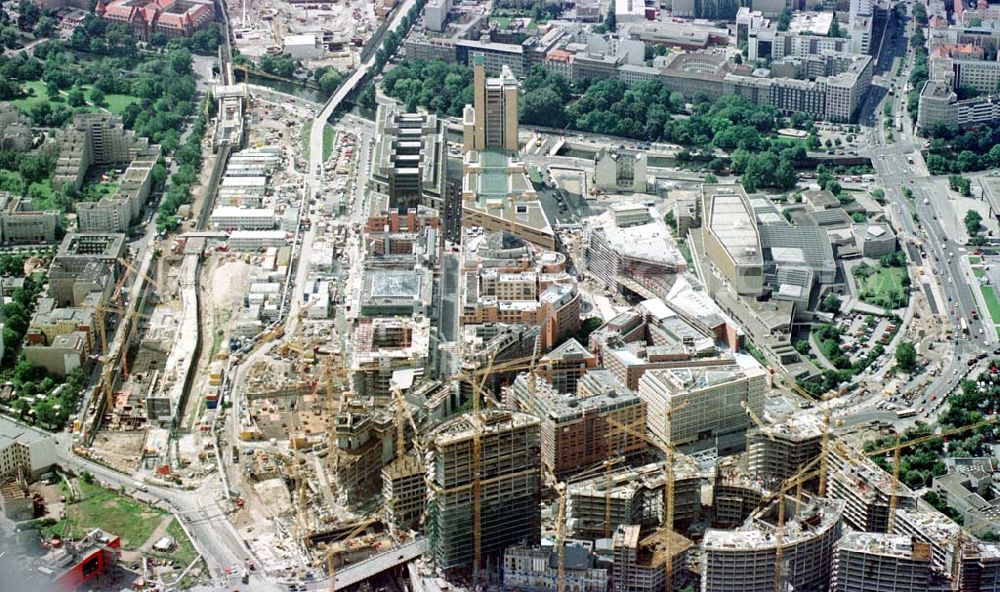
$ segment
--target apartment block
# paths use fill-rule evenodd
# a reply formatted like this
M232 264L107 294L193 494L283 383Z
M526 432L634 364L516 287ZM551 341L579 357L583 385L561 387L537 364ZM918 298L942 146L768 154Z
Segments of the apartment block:
M0 479L15 475L22 474L30 478L36 478L57 463L55 444L50 435L35 429L23 425L8 417L0 415Z
M79 190L82 186L87 170L94 165L127 165L139 156L153 156L154 161L158 158L160 150L159 146L150 144L146 138L137 137L133 131L124 129L120 118L108 114L84 113L75 115L72 123L65 129L57 131L56 143L59 148L59 155L53 179L53 186L62 186L67 185Z
M31 199L11 196L9 192L0 192L0 243L50 243L55 241L56 231L60 224L60 212L56 210L35 210Z
M488 410L477 416L466 414L447 420L430 434L430 472L435 487L431 488L427 527L429 538L428 551L439 568L446 569L470 565L474 559L473 524L473 485L478 480L482 558L500 559L505 548L515 545L537 545L540 534L540 499L541 474L539 420L527 414ZM474 432L479 434L479 463L473 457Z

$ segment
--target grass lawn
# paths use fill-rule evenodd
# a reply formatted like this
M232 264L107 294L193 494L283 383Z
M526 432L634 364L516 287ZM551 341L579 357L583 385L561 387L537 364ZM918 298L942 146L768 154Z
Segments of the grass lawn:
M885 308L899 308L905 305L908 298L907 293L902 284L906 272L904 268L891 267L887 268L879 266L872 275L859 281L861 288L860 300Z
M133 103L139 103L142 99L131 95L110 94L105 95L106 107L107 110L116 115L121 115L128 106Z
M1000 300L992 286L980 286L981 290L989 312L994 324L1000 322Z
M109 533L120 536L122 540L122 547L127 550L136 549L152 535L163 515L162 511L145 505L106 489L95 483L89 485L78 479L77 484L81 494L81 500L66 506L66 518L43 530L43 534L47 537L55 536L77 538L84 536L95 528L100 528Z
M167 535L174 539L175 543L175 547L170 553L162 553L154 551L150 551L149 555L163 559L171 559L175 561L175 566L179 569L186 567L197 557L197 552L192 543L185 533L176 519L171 521L166 530Z
M302 154L303 159L308 162L310 155L310 146L311 128L312 130L311 120L305 123L302 128L300 142L301 140Z
M20 86L30 93L34 91L30 96L12 101L15 106L23 112L30 110L34 105L49 102L46 91L46 83L40 81L32 81L24 83Z
M334 147L336 136L336 130L330 125L325 125L323 132L323 161L326 162L330 157Z
M973 267L975 268L972 268L973 273L976 278L981 278L986 277L986 272L982 269L978 267Z
M977 256L969 256L968 260L970 264L975 265L981 263L981 257Z

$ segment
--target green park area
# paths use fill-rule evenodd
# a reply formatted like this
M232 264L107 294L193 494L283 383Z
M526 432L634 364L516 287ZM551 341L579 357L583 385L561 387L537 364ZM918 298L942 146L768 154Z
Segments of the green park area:
M80 498L66 505L65 517L54 524L43 529L43 534L47 537L79 538L96 528L121 537L123 550L136 550L152 536L166 514L161 510L143 504L114 491L106 489L99 484L82 479L78 479L75 484Z
M904 307L908 301L908 291L905 280L907 280L906 269L901 267L888 267L878 266L871 274L858 276L860 291L860 299L865 302L888 309L892 309Z
M132 499L117 491L104 488L86 473L82 478L73 480L77 498L67 503L64 517L53 524L42 527L42 535L48 538L58 537L72 540L82 537L97 528L120 537L123 551L136 552L163 560L174 561L177 566L185 567L197 558L198 553L179 522L164 511ZM173 538L174 546L168 551L156 551L152 545L165 536ZM72 497L64 481L63 490L68 500Z
M973 267L972 269L973 273L976 278L981 278L986 277L986 273L982 268L978 267Z
M46 103L51 105L55 103L65 104L83 111L100 112L109 112L116 115L121 116L129 105L142 101L139 97L126 94L105 94L95 90L92 85L83 85L74 87L68 90L61 90L56 98L50 97L48 93L46 83L40 80L35 80L22 83L22 88L27 92L28 96L11 101L17 108L26 114L30 114L32 108L40 104ZM71 105L71 93L78 89L82 94L83 104Z

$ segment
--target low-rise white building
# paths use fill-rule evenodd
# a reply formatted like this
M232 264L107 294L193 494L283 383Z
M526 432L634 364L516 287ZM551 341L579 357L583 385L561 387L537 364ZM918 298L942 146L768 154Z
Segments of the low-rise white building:
M210 217L211 225L215 228L225 230L271 230L275 228L276 222L275 211L270 208L241 208L229 206L216 207Z

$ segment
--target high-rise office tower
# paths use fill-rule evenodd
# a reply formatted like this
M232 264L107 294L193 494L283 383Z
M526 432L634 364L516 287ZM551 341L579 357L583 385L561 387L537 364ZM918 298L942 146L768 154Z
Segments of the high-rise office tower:
M518 82L508 67L504 65L498 78L487 78L485 74L485 55L478 53L473 55L471 60L474 68L474 105L466 105L463 115L464 123L463 143L465 151L480 150L487 148L500 148L515 152L519 150L518 137Z

